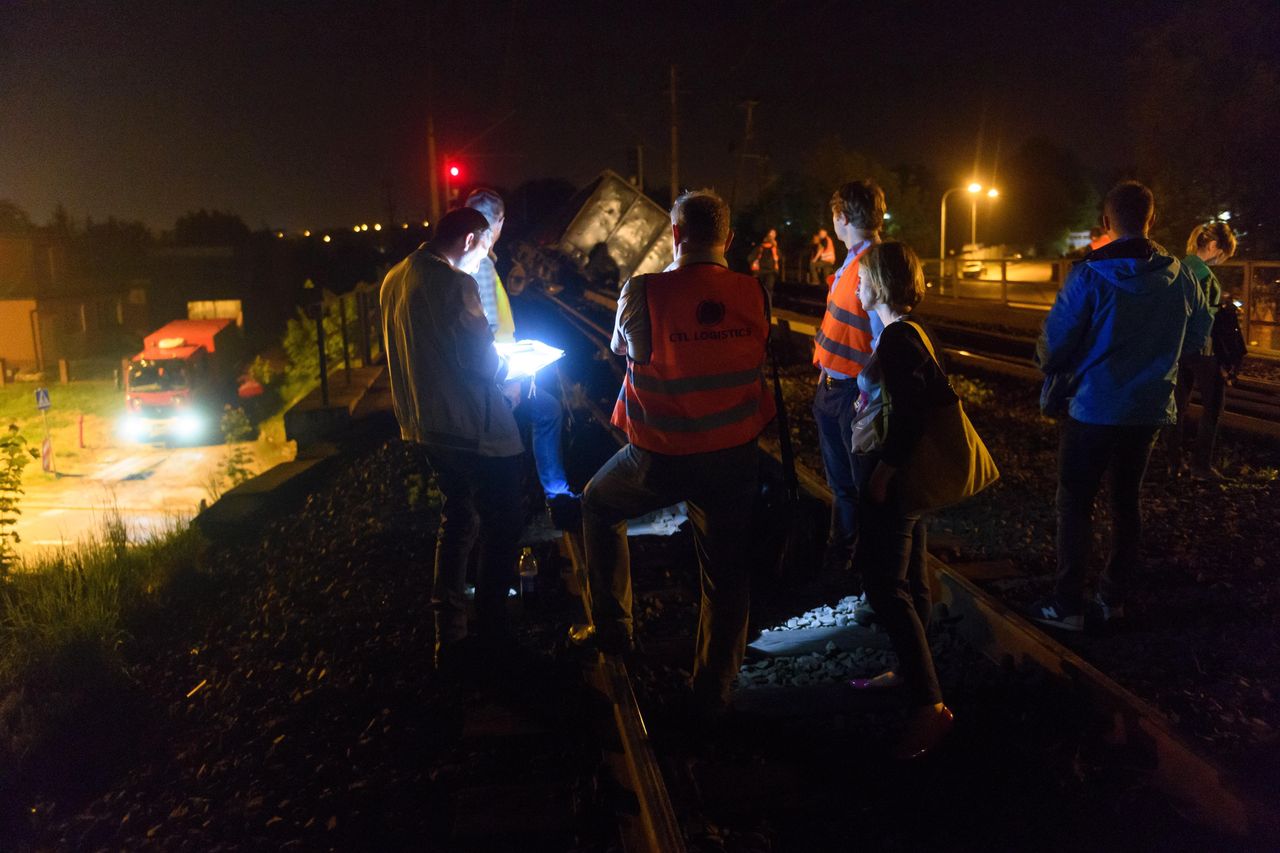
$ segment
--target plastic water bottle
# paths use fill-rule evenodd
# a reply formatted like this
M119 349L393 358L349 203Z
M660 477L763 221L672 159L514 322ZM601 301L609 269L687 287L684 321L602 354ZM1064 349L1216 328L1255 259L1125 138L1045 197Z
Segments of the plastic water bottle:
M537 560L531 548L525 547L519 557L518 570L520 585L520 591L522 599L531 597L536 593L537 581L539 569Z

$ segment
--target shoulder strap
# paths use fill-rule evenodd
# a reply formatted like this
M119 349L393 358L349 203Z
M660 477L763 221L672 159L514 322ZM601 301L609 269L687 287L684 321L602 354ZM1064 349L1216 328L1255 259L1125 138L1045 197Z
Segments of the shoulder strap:
M920 337L930 355L933 359L936 365L942 370L942 368L930 339L920 324L909 319L903 318L903 321L914 328Z

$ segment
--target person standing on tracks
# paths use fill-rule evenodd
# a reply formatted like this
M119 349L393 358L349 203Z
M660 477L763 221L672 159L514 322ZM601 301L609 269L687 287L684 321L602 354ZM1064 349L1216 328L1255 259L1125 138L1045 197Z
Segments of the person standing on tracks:
M732 239L728 205L710 189L682 194L670 209L677 267L669 272L632 277L620 291L611 347L627 357L627 371L611 420L625 434L629 442L601 467L583 491L582 508L589 584L588 601L601 651L621 653L633 645L632 593L626 520L686 500L701 574L702 595L692 680L695 705L711 715L725 708L745 651L749 605L748 544L751 512L758 485L757 437L775 414L774 401L765 384L764 365L771 318L768 297L755 278L729 270L724 254Z
M1154 442L1161 427L1176 423L1175 380L1180 356L1202 351L1213 323L1203 291L1190 271L1146 236L1155 216L1152 191L1134 180L1117 184L1105 197L1103 223L1112 240L1073 266L1044 323L1036 355L1044 374L1070 377L1070 400L1060 426L1057 502L1057 578L1054 593L1032 606L1029 616L1043 624L1077 632L1084 627L1086 573L1093 536L1093 504L1104 474L1109 476L1113 531L1110 558L1095 590L1090 613L1103 622L1123 617L1129 577L1139 568L1141 527L1140 489Z
M562 451L563 406L550 382L538 387L532 379L515 384L507 390L515 403L516 421L530 430L533 458L553 525L558 529L575 529L580 525L579 497L570 490L567 480ZM485 315L496 342L515 341L515 322L509 299L490 251L474 274ZM494 190L479 188L469 194L464 205L483 214L490 223L495 246L500 237L505 220L505 203Z
M813 254L810 260L810 266L815 283L823 287L828 286L828 277L832 275L835 268L836 255L834 243L825 229L820 229L814 240L813 247Z
M1200 351L1184 353L1179 363L1176 388L1177 422L1167 437L1171 474L1180 475L1187 466L1184 454L1187 435L1186 412L1193 388L1199 386L1201 401L1201 415L1196 430L1190 468L1192 475L1200 479L1223 480L1223 476L1213 465L1213 454L1220 417L1224 408L1227 381L1221 352L1215 352L1212 337ZM1236 249L1236 240L1229 225L1221 220L1197 225L1188 239L1187 254L1181 263L1194 277L1204 293L1210 314L1216 318L1224 291L1211 267L1230 259Z
M752 272L768 293L772 301L775 286L782 268L780 255L778 250L777 235L776 229L769 229L765 237L753 250L750 257L751 268Z
M860 500L858 509L860 528L856 561L864 578L866 594L898 657L898 669L869 680L868 687L903 685L912 712L895 754L902 759L920 758L941 742L953 725L953 716L943 701L926 633L932 605L925 569L927 528L921 516L907 514L896 500L892 486L895 473L912 460L933 408L955 404L956 396L911 314L925 296L924 276L918 256L902 242L872 244L865 252L859 266L857 293L861 308L884 323L874 355L856 380L868 397L891 400L882 442L854 454Z
M437 477L443 503L436 546L432 601L435 625L437 665L450 666L460 661L468 631L464 587L470 554L479 536L480 550L475 593L477 640L480 649L499 649L510 642L506 624L506 597L515 574L522 519L520 485L522 444L511 408L499 385L505 369L495 349L474 279L470 275L488 254L494 235L483 214L466 207L451 211L438 222L434 237L390 270L379 292L394 411L404 440L421 445Z
M830 199L834 231L849 251L829 291L821 326L815 336L814 364L820 369L813 409L826 478L833 495L828 545L824 557L824 568L843 571L849 569L857 534L857 491L851 452L851 426L858 397L857 377L872 355L873 343L882 327L877 317L868 315L858 300L859 262L869 248L879 242L885 211L883 190L871 179L846 183Z

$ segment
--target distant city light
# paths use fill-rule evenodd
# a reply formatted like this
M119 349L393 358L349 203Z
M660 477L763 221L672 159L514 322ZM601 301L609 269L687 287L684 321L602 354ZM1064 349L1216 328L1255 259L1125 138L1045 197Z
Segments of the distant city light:
M367 223L363 223L365 224L361 224L359 230L364 231L368 231L369 227Z
M423 228L429 227L429 221L425 220L424 220L422 224Z
M1228 210L1224 210L1217 214L1217 219L1225 222L1230 221L1232 217L1232 213Z
M993 199L999 197L999 191L995 188L990 188L987 192L987 196Z
M402 223L402 229L406 229L406 231L409 227L409 225L406 221L406 223Z
M283 239L285 235L283 231L278 231L276 236L280 239Z
M310 237L311 235L311 231L309 230L304 230L303 234L305 238L306 237Z
M323 242L327 243L331 242L331 236L327 234L323 236Z
M358 233L359 233L361 229L359 225L357 225L353 227L353 232Z
M887 211L886 211L883 217L885 221L887 221L891 220L891 214Z
M373 230L377 231L381 231L382 227L380 223L375 223L373 226Z

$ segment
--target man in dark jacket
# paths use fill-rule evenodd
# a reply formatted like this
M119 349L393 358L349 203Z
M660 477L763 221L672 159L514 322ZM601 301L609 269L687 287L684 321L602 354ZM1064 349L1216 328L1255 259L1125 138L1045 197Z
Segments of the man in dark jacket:
M1117 184L1105 198L1103 224L1112 239L1072 268L1045 322L1037 354L1044 373L1071 376L1071 398L1060 432L1057 535L1058 577L1054 595L1034 605L1030 615L1038 622L1069 630L1081 630L1084 622L1084 584L1092 536L1092 508L1103 474L1110 474L1113 529L1111 554L1092 601L1102 621L1123 616L1126 581L1140 561L1141 514L1138 496L1152 446L1160 427L1176 422L1174 392L1178 361L1183 352L1199 352L1209 333L1212 320L1201 288L1181 264L1146 236L1154 217L1154 199L1148 187L1133 181Z
M522 445L509 403L498 385L505 368L496 352L474 278L470 275L489 251L493 236L486 218L476 210L461 207L441 218L432 241L423 245L388 272L380 292L384 337L394 408L403 439L422 445L436 474L443 501L432 591L438 662L446 662L468 634L464 585L469 555L479 535L481 542L475 594L478 638L491 644L506 641L505 602L515 571L521 525L520 485Z

